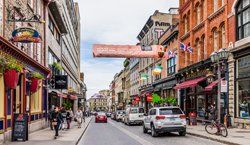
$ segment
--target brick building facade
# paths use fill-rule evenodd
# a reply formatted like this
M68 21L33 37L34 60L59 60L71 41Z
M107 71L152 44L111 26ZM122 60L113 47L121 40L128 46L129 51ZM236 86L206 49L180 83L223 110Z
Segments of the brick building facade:
M217 80L216 67L211 63L210 56L214 51L218 51L222 48L227 48L230 41L234 42L233 27L233 19L230 14L232 9L233 0L226 1L222 0L215 0L211 1L205 0L180 0L180 6L179 11L180 15L179 36L179 41L193 48L193 53L191 53L182 49L178 49L178 57L183 58L178 61L178 73L176 76L178 83L176 87L179 91L181 102L185 102L180 106L187 114L191 112L196 112L199 120L206 120L209 116L208 111L212 105L217 107L217 86L215 85L211 90L206 88L211 82L211 80L206 78L211 76L213 81ZM222 121L224 115L228 113L228 93L222 93L221 112ZM228 70L226 66L222 71L222 78L228 81ZM192 85L187 85L187 83L196 83Z

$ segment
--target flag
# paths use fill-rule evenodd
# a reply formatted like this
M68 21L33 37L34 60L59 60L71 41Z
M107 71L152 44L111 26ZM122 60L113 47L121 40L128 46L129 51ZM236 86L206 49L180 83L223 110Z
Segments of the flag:
M177 51L168 51L168 58L176 57L177 53Z
M183 50L188 52L191 53L193 52L193 50L190 46L186 45L183 43L181 43L180 46L181 50L182 48Z

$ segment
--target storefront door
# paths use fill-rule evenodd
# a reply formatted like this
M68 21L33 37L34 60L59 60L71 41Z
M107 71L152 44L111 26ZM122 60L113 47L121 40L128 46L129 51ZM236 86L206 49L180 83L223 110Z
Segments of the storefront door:
M197 98L197 117L200 118L204 118L205 116L205 95L198 95Z

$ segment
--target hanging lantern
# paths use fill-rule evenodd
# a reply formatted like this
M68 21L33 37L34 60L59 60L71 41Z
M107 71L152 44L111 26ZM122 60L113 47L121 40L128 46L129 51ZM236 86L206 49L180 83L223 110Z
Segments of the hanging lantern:
M135 100L136 102L140 102L140 99L138 95Z
M155 75L160 75L162 70L162 67L159 65L158 64L154 70L153 70L152 74Z
M148 94L150 95L147 95L147 102L152 102L152 95Z
M148 76L147 74L142 74L141 77L140 81L141 80L145 80L149 77Z

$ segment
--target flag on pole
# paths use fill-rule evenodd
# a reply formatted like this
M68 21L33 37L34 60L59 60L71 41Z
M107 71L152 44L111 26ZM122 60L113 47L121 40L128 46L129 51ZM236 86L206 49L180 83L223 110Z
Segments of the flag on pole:
M170 51L172 50L168 51L168 58L176 57L177 53L177 51Z
M190 53L194 52L193 51L193 50L190 46L183 44L185 43L180 43L180 47L181 49Z

